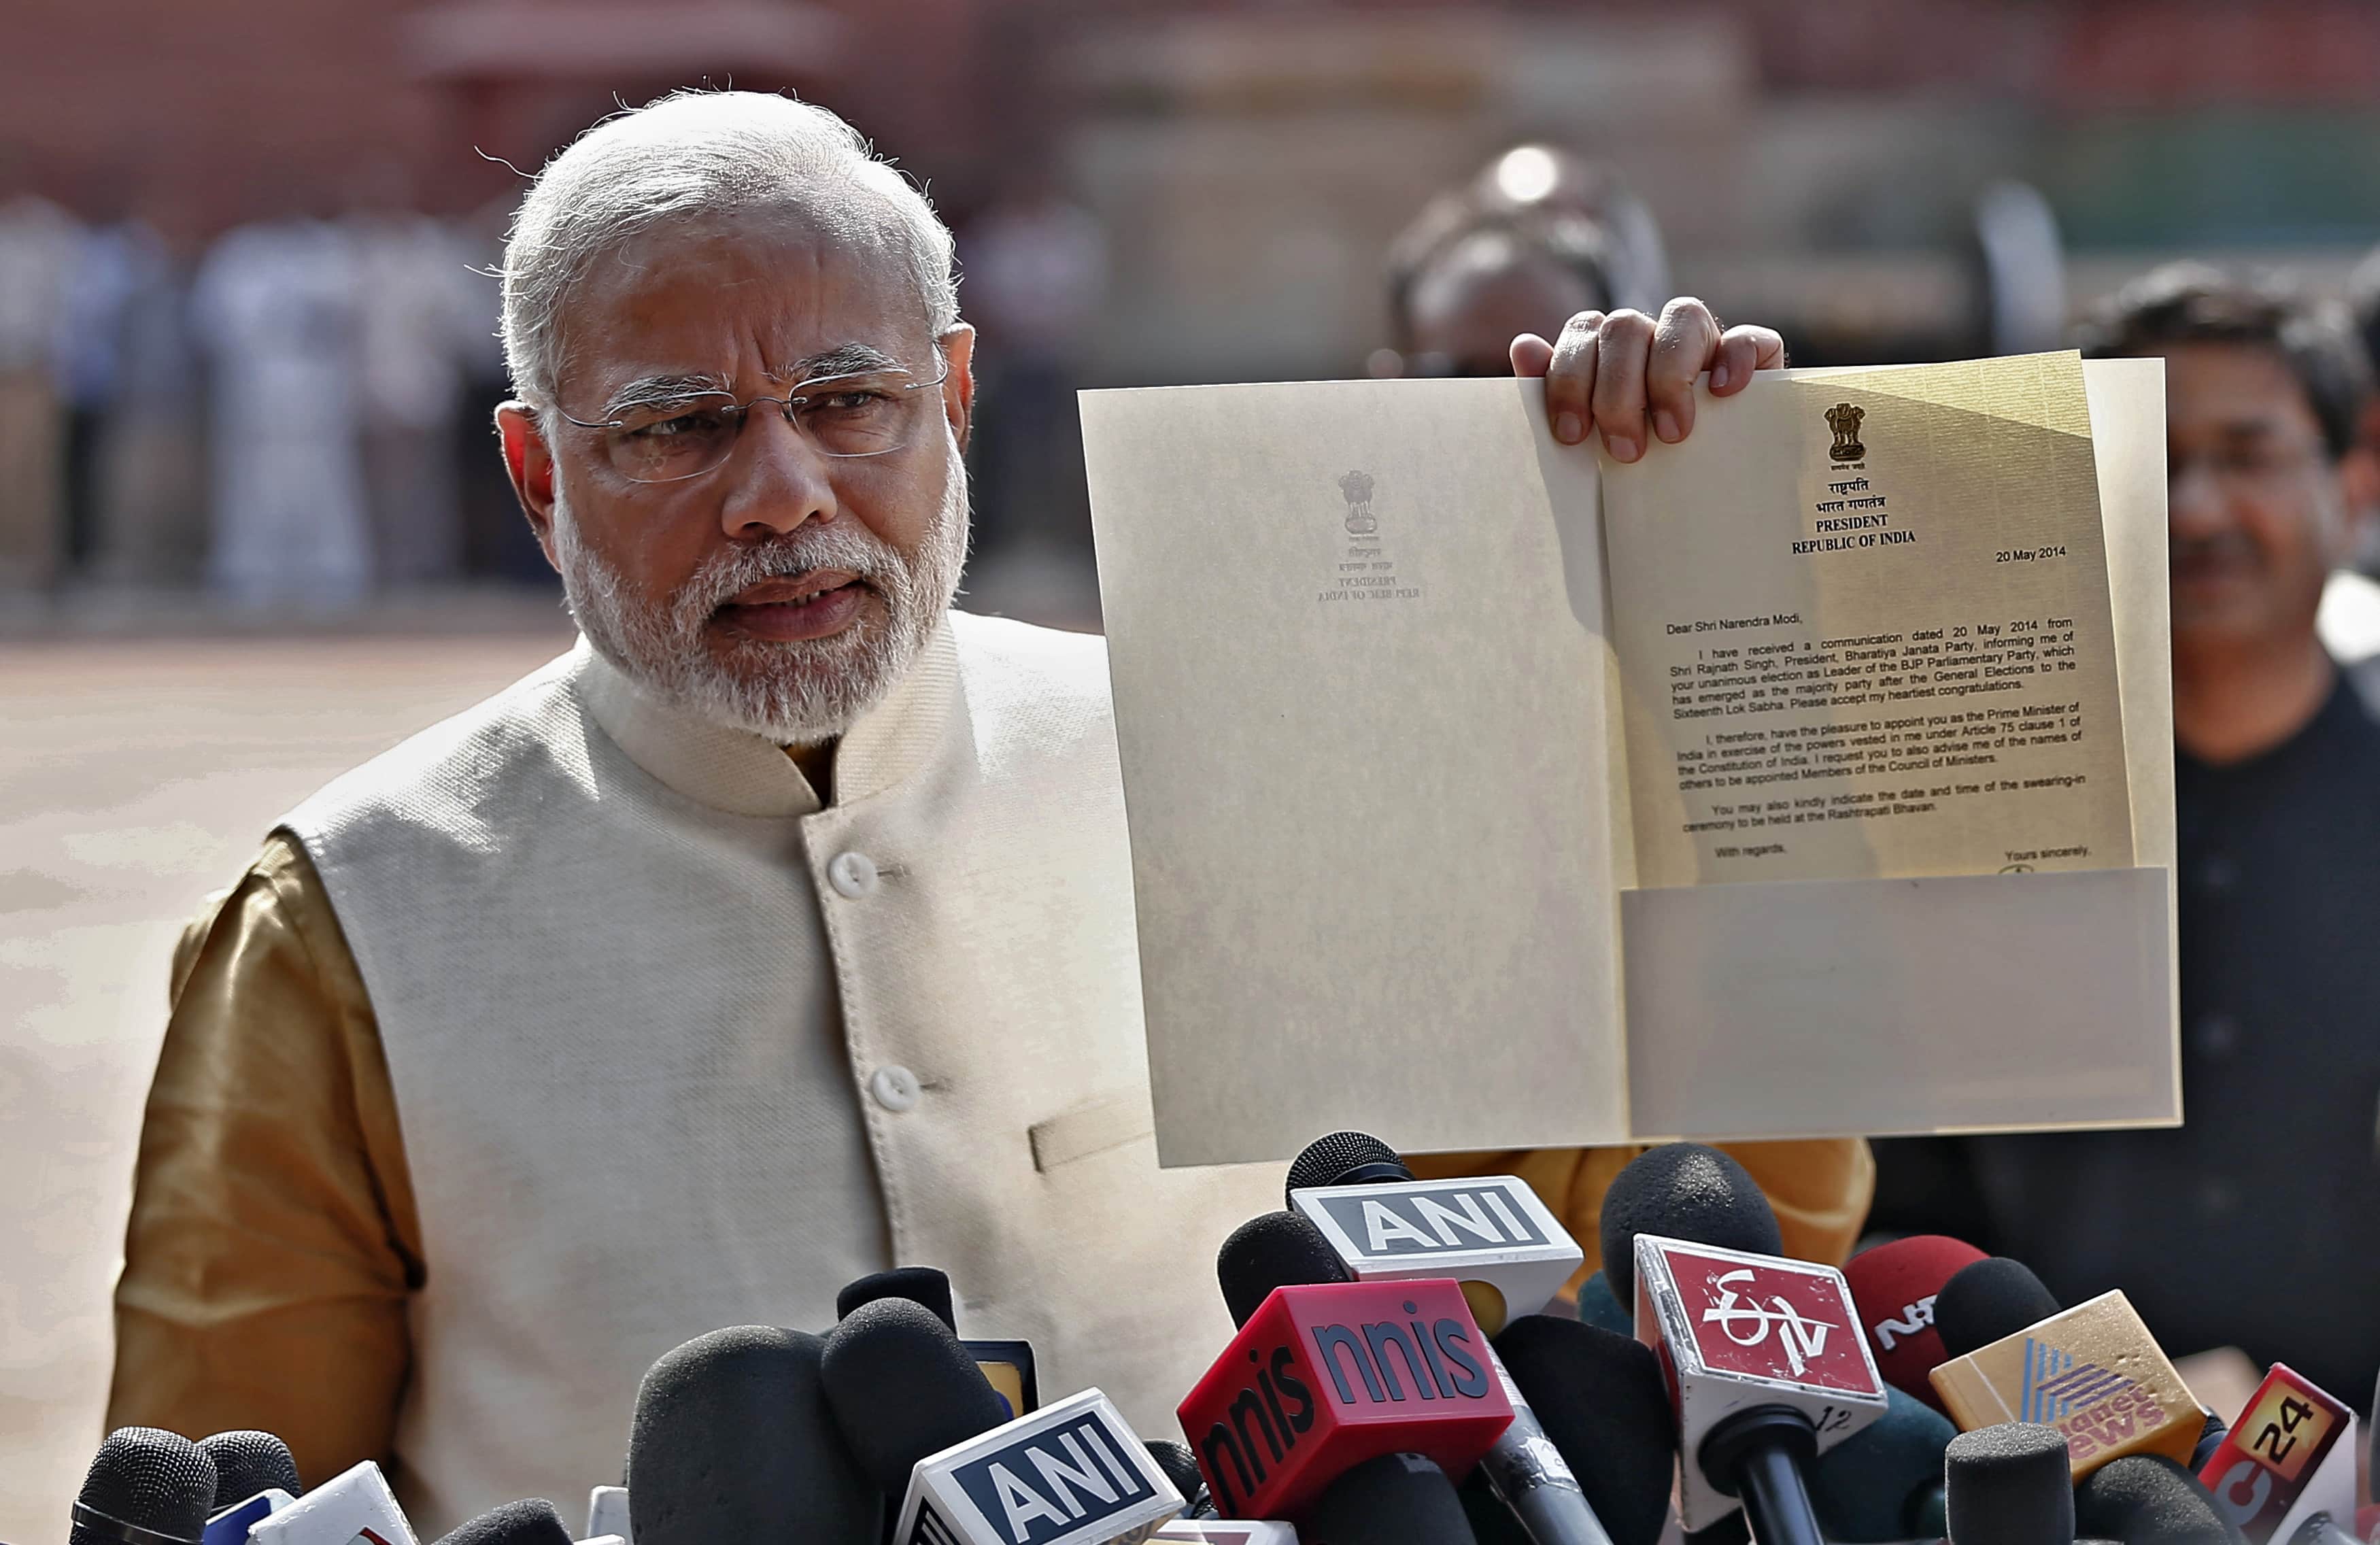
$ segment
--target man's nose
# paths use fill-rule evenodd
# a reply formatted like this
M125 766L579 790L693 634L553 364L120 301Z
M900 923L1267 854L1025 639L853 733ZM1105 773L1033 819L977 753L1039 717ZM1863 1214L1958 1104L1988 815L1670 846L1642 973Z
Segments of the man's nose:
M764 541L813 521L831 521L839 512L831 473L832 462L773 405L759 402L749 409L733 453L721 472L729 484L721 515L723 529L732 540Z
M2186 534L2205 534L2231 525L2228 490L2203 459L2192 458L2175 462L2168 485L2168 524L2170 529Z

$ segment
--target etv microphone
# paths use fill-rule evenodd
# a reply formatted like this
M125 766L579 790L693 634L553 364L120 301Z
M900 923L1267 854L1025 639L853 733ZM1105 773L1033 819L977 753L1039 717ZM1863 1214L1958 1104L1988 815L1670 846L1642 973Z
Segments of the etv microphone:
M1294 1516L1342 1472L1384 1453L1418 1452L1451 1475L1467 1474L1512 1420L1512 1405L1488 1370L1488 1352L1456 1283L1439 1280L1288 1285L1273 1290L1180 1405L1178 1417L1219 1513L1243 1516Z
M1958 1435L1948 1445L1945 1456L1945 1487L1948 1538L1957 1545L2074 1545L2076 1535L2075 1500L2067 1441L2057 1429L2036 1424L2005 1423Z
M1886 1415L1888 1404L1840 1271L1829 1267L1640 1233L1633 1246L1637 1337L1659 1352L1678 1405L1681 1460L1678 1502L1682 1527L1700 1531L1741 1505L1760 1545L1821 1545L1822 1538L1801 1466Z
M2357 1490L2357 1418L2350 1409L2286 1365L2275 1363L2240 1417L2195 1472L2212 1493L2216 1508L2254 1545L2289 1540L2313 1515L2324 1514L2334 1519L2353 1517Z
M914 1469L892 1538L900 1545L1136 1545L1179 1512L1184 1500L1104 1394L1094 1387L921 1459Z
M1511 1176L1418 1182L1393 1149L1367 1134L1340 1131L1309 1144L1291 1167L1287 1192L1293 1207L1313 1220L1353 1276L1361 1281L1398 1281L1424 1277L1454 1277L1479 1324L1491 1336L1521 1318L1539 1313L1584 1262L1584 1254L1526 1183ZM1490 1485L1537 1545L1609 1545L1609 1539L1558 1447L1546 1439L1536 1418L1490 1347L1487 1358L1512 1410L1512 1421L1481 1461Z
M1887 1414L1817 1458L1808 1468L1807 1480L1815 1511L1828 1539L1842 1545L1885 1545L1915 1539L1939 1538L1946 1533L1944 1487L1946 1451L1959 1431L1941 1413L1887 1384Z
M1945 1282L1934 1303L1934 1323L1944 1350L1944 1361L1965 1356L2061 1313L2063 1306L2030 1269L2019 1261L2005 1257L1988 1257L1959 1269Z
M437 1545L572 1545L571 1537L552 1502L540 1499L528 1499L504 1504L465 1522L440 1540Z
M1590 1508L1615 1545L1657 1545L1667 1524L1676 1442L1675 1422L1658 1355L1632 1337L1544 1314L1516 1320L1493 1344L1513 1382L1525 1397L1544 1432L1566 1462Z
M1842 1269L1882 1378L1895 1388L1940 1412L1940 1400L1926 1376L1932 1369L1949 1356L1935 1325L1936 1301L1946 1283L1963 1268L1987 1259L1980 1249L1945 1235L1911 1235L1855 1254Z
M817 1336L773 1327L733 1327L709 1332L666 1353L647 1371L637 1393L628 1447L629 1512L637 1545L715 1545L723 1540L816 1539L838 1545L879 1539L883 1499L862 1475L828 1410L821 1377L825 1344Z
M2219 1513L2205 1488L2181 1466L2161 1454L2132 1454L2103 1463L2075 1486L2076 1522L2082 1532L2134 1545L2242 1545L2243 1536Z
M1700 1143L1678 1142L1648 1149L1623 1168L1606 1191L1598 1223L1602 1264L1613 1296L1633 1315L1634 1239L1641 1234L1715 1246L1757 1256L1778 1258L1783 1255L1781 1234L1772 1208L1752 1177L1732 1156Z
M2155 1453L2180 1464L2192 1456L2206 1417L2120 1290L2112 1291L1940 1364L1929 1376L1951 1417L1966 1430L2011 1420L2039 1423L2058 1428L2069 1441L2073 1473L2078 1482L2109 1459ZM1936 1309L1947 1345L1953 1345L1952 1293L1992 1260L1970 1267L1947 1285Z
M1435 1464L1417 1454L1390 1453L1369 1459L1342 1474L1327 1487L1310 1510L1302 1536L1308 1545L1475 1545L1475 1539L1453 1485Z
M416 1536L376 1463L364 1460L290 1504L254 1522L248 1535L251 1545L417 1545Z
M217 1473L210 1456L187 1438L158 1429L128 1426L109 1435L95 1454L71 1511L69 1545L200 1545L217 1488Z

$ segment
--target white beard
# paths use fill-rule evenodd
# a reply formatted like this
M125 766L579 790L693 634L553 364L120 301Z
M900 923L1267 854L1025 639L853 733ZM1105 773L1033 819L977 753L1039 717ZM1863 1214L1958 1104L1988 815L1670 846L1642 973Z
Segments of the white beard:
M905 554L854 518L806 525L766 543L728 549L707 560L661 608L632 598L617 570L582 542L558 488L553 520L555 548L569 610L593 646L647 692L710 721L787 746L815 746L838 737L886 695L909 669L955 596L965 556L968 519L964 468L954 453L946 494L937 522L914 554ZM720 605L757 581L829 568L849 571L874 591L884 609L826 639L778 641L741 638L720 647L706 627Z

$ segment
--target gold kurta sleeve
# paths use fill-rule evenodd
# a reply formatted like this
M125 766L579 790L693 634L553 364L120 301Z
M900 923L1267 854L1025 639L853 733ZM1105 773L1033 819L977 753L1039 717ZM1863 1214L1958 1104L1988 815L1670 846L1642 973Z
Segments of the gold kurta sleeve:
M1840 1138L1718 1144L1738 1160L1759 1184L1777 1214L1786 1255L1840 1265L1856 1241L1873 1198L1876 1165L1865 1139ZM1598 1219L1605 1192L1617 1174L1645 1149L1630 1146L1421 1155L1408 1161L1416 1176L1427 1179L1475 1174L1512 1174L1526 1182L1565 1224L1585 1252L1585 1263L1569 1284L1572 1291L1600 1267Z
M115 1293L116 1352L107 1425L151 1424L196 1437L236 1427L263 1429L285 1439L310 1485L364 1459L387 1460L409 1360L407 1296L423 1281L419 1231L383 1049L363 983L316 871L295 838L277 831L237 885L185 931L173 964L170 1016L140 1137L124 1270Z

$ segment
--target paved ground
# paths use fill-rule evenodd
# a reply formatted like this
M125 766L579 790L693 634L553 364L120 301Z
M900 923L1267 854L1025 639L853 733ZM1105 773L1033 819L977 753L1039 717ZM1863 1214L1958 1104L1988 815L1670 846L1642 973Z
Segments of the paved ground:
M110 1345L107 1298L116 1271L140 1106L154 1062L170 949L179 926L209 892L234 878L273 817L332 775L472 701L559 651L568 639L558 611L543 605L471 610L472 635L87 640L0 643L0 1539L20 1545L60 1545L69 1503L98 1438Z

